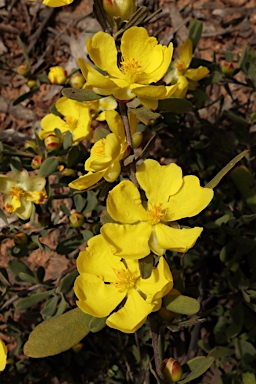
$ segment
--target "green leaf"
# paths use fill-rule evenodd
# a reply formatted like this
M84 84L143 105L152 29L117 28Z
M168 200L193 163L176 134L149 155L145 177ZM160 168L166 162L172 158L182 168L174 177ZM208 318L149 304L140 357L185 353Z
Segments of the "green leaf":
M141 107L139 108L131 108L130 107L129 112L132 112L138 119L139 120L146 125L147 125L153 122L161 116L159 113L153 112L149 109L145 107Z
M0 207L0 219L2 219L6 225L8 225L8 221L2 209Z
M91 191L87 191L87 203L85 209L84 208L83 213L87 213L92 211L96 208L98 204L98 200L95 192Z
M71 132L70 131L66 131L68 132L65 132L63 143L63 149L67 149L71 147L72 147L73 141L73 136Z
M138 260L138 263L141 277L143 278L141 279L146 279L150 277L152 272L153 266L153 254L151 254L143 258Z
M96 142L100 140L101 139L106 138L106 136L110 133L108 129L103 128L99 127L98 127L94 130L93 137L94 142Z
M47 320L38 325L31 333L24 347L24 354L30 357L37 358L41 358L58 354L71 348L78 343L90 332L89 328L89 324L93 316L83 313L78 307L68 312L52 319Z
M23 101L30 98L36 93L38 92L39 88L40 87L37 87L33 88L29 91L21 95L12 102L12 105L15 106L19 104Z
M176 313L187 315L192 315L196 313L200 310L200 305L198 301L196 299L186 296L185 296L178 293L176 294L170 294L165 296L163 300L165 308Z
M227 61L231 63L233 62L233 53L231 51L227 51L224 53L225 55L226 62Z
M78 249L84 242L83 236L81 235L77 235L72 237L71 237L64 240L59 243L56 249L56 251L58 254L62 254L66 255Z
M15 307L17 311L18 310L21 311L29 308L43 300L53 293L53 289L49 291L43 292L39 292L31 295L28 297L23 298L19 299Z
M79 194L78 194L74 196L74 202L76 210L77 211L81 213L84 208L86 203L86 199L85 199Z
M224 110L223 115L227 117L239 126L242 126L247 127L251 124L247 120L242 117L231 111Z
M38 175L38 176L47 177L52 174L57 170L59 163L56 158L50 157L51 158L47 158L42 164L39 170Z
M30 283L34 284L38 283L38 279L37 281L36 277L32 276L29 274L22 272L21 271L18 275L19 280Z
M66 275L61 281L60 285L59 286L59 291L64 294L66 294L70 292L73 286L75 280L78 275L78 273L76 269L75 270Z
M209 352L208 356L211 356L215 358L215 359L219 359L224 358L228 356L232 356L234 354L234 350L226 347L220 346L218 346L214 348Z
M15 276L18 276L20 272L21 273L24 273L34 277L34 275L33 273L22 261L18 260L10 260L8 265L10 269Z
M202 32L203 28L203 23L195 19L191 19L189 25L189 38L192 42L193 47L193 51L195 50L201 37Z
M30 61L28 53L23 42L20 37L19 35L17 38L17 41L22 51L26 61L29 69L30 69Z
M250 372L247 372L243 374L242 377L242 383L245 384L255 384L256 382L256 378L254 374Z
M166 111L179 114L187 113L193 109L193 106L191 102L185 99L179 98L170 98L163 100L159 100L158 109L161 111Z
M241 165L242 166L238 166L230 172L230 176L236 187L238 189L246 203L253 213L256 213L256 182L252 174L249 169L245 166Z
M72 88L67 88L62 90L62 95L70 99L82 102L85 101L97 100L103 98L104 96L99 95L94 92L95 91L89 90L80 89Z
M92 317L92 318L89 324L90 331L94 333L98 332L104 328L106 324L106 321L107 317L103 318L98 318Z
M235 157L218 173L210 182L205 185L206 188L214 188L218 185L221 180L235 165L238 162L247 154L248 154L249 150L245 150L239 154Z
M214 357L210 356L207 357L203 356L199 356L187 362L186 364L182 366L183 370L184 373L189 372L188 376L184 379L177 382L180 384L184 384L189 382L199 377L208 370L214 361Z
M44 320L46 320L52 318L56 312L56 310L58 302L58 297L59 296L55 295L53 296L47 300L43 308L40 312Z

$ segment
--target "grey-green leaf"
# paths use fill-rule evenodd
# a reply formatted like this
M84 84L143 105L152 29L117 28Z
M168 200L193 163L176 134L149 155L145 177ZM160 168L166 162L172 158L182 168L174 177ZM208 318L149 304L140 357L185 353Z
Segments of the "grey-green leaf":
M196 299L186 296L179 294L181 295L176 294L178 295L166 295L164 298L164 304L165 308L176 313L187 315L192 315L198 312L200 308L200 304L199 303Z
M81 102L86 101L97 100L103 98L104 96L99 95L94 92L95 91L82 89L71 88L67 88L62 90L62 95L73 100L79 101Z
M185 379L179 381L178 383L180 384L184 384L189 382L199 377L208 370L214 361L214 357L209 356L207 357L203 356L199 356L189 361L184 365L182 366L184 373L189 371L189 373Z
M71 348L83 339L90 331L89 326L92 316L84 313L78 308L76 308L59 316L45 321L38 325L31 333L24 347L24 352L28 357L41 358L58 354Z
M48 297L53 291L51 290L49 291L43 292L39 292L31 295L28 297L23 298L19 299L15 307L18 311L24 310L31 307L36 304Z
M55 158L51 157L47 159L46 159L41 166L38 173L38 176L47 177L52 174L56 171L59 164L57 160Z

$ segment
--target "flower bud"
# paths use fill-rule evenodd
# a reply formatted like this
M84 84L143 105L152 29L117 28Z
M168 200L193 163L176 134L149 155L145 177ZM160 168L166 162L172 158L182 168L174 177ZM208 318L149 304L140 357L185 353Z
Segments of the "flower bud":
M54 134L51 134L47 136L44 141L45 146L48 151L51 151L60 149L62 145L62 141L59 137Z
M37 80L34 80L32 79L27 81L27 85L30 89L35 88L39 85L38 84Z
M27 234L26 234L22 232L16 232L13 239L15 244L15 245L19 245L21 246L26 245L28 241L28 237Z
M130 19L132 15L136 10L136 0L103 0L103 7L108 17L111 24L112 25L114 25L114 17L120 17L121 21L122 22Z
M34 170L39 169L42 164L43 163L45 159L40 155L35 156L32 160L31 165L31 166Z
M132 135L132 143L134 148L138 148L141 144L143 137L143 136L142 132L136 132L136 133Z
M53 84L57 84L60 85L65 83L67 78L67 73L62 66L56 66L55 67L51 67L49 71L48 78L49 82Z
M35 152L36 150L37 145L35 141L33 140L26 140L24 144L24 149L27 149L32 151Z
M80 73L76 73L72 75L71 74L70 81L69 79L70 84L73 88L77 88L78 89L82 88L85 82L85 80L84 76Z
M172 358L167 358L162 362L161 366L161 370L164 376L169 382L174 383L180 380L182 376L183 372L183 370L179 362Z
M76 175L76 171L74 169L66 168L62 171L62 175L65 176L70 176L75 177Z
M23 76L26 76L29 72L29 68L27 64L26 63L24 64L19 65L16 69L17 73Z
M74 212L74 213L70 215L69 219L70 225L70 227L75 228L80 228L84 223L84 215L78 212Z
M223 75L227 77L231 77L233 73L234 69L234 68L233 64L227 61L224 61L222 65L221 66L221 70Z

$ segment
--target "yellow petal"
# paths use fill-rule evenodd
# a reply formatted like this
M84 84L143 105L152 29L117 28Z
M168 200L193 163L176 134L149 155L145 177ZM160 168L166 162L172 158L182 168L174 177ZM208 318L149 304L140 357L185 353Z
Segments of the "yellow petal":
M58 7L67 5L71 4L74 0L44 0L43 3L44 4L50 7Z
M145 279L140 278L135 286L142 292L146 295L146 301L149 303L154 304L155 301L163 297L172 289L173 285L173 278L169 267L163 256L161 257L157 266L157 268L154 268L150 277Z
M108 212L114 220L118 221L122 223L134 223L147 220L147 214L145 209L143 208L142 203L140 198L140 194L138 190L131 181L125 180L127 181L123 181L110 191L107 200L107 208Z
M7 348L3 341L0 338L0 371L3 371L5 369L7 357Z
M87 50L89 55L91 59L99 68L108 73L108 75L114 77L123 78L124 76L117 66L117 51L115 41L113 37L107 33L100 31L95 34L92 38L87 38L86 43Z
M117 135L123 143L125 140L125 135L123 123L121 116L116 111L112 110L109 110L105 112L106 120L111 131Z
M84 190L90 187L98 182L103 176L105 172L105 170L99 172L93 173L90 172L83 176L82 176L70 183L69 182L69 187L75 189L80 190Z
M114 270L115 269L123 268L123 264L118 257L113 257L113 255L108 244L101 234L93 237L88 241L88 245L85 251L80 252L77 261L77 267L79 274L87 273L91 274L96 275L106 282L111 282L115 281L116 277Z
M114 163L113 161L106 171L104 175L104 179L110 183L114 182L117 179L121 172L121 166L119 161L115 161Z
M13 179L8 177L5 175L0 175L0 192L4 194L5 194L9 193L10 189L16 184L14 180Z
M180 61L182 61L184 65L184 69L187 69L189 66L191 62L192 58L192 49L193 49L191 40L188 37L183 44L179 46L179 55Z
M126 258L137 259L142 258L146 256L150 253L150 249L148 243L151 233L151 225L148 223L142 223L131 225L128 224L124 225L115 224L111 223L107 223L101 227L101 233L110 246L111 250L114 255Z
M185 76L179 76L178 78L177 87L173 95L175 97L180 98L184 98L186 95L189 85L189 83Z
M108 78L100 73L96 70L83 59L79 58L81 59L78 59L78 63L85 78L87 82L83 88L87 88L87 84L91 87L102 89L108 92L103 95L111 95L117 87L113 81L112 81Z
M159 247L167 250L171 250L182 253L186 252L193 247L201 233L204 228L196 227L188 229L182 228L184 229L179 229L173 228L161 223L160 223L155 226L155 231L158 242Z
M117 290L115 286L111 284L105 284L99 277L92 274L84 273L77 277L74 286L74 291L78 299L77 304L80 309L86 313L96 317L101 318L108 316L118 305L123 300L126 295L126 292L121 293Z
M198 81L202 79L208 75L209 73L209 72L208 68L201 66L195 69L189 69L185 72L185 76L191 80L196 81Z
M110 315L105 323L110 327L119 330L125 333L133 333L137 331L143 324L146 320L147 316L152 312L154 305L147 303L140 295L135 289L129 291L127 300L125 303L124 307Z
M41 140L45 139L50 133L53 133L55 128L57 128L63 133L67 131L68 129L66 122L58 116L57 116L53 114L48 114L42 118L41 122L42 130L40 130L38 134Z
M183 178L183 185L176 194L170 197L168 202L165 206L168 210L168 215L165 219L169 221L174 221L178 220L182 218L191 217L196 215L204 209L209 204L212 199L214 194L212 189L208 188L201 187L199 179L195 176L190 175Z
M133 92L139 99L142 98L156 100L160 100L165 99L172 95L175 91L177 87L177 85L166 86L162 85L158 86L151 85L145 86L138 86L138 84L134 84L130 86Z
M136 175L139 183L142 188L145 192L148 199L151 204L156 204L167 203L170 196L175 194L181 187L183 183L182 175L182 171L180 167L173 163L166 166L161 166L156 160L146 159L137 169Z
M32 213L32 206L33 206L32 202L28 201L25 200L21 198L21 205L20 207L16 209L15 213L23 220L25 220L29 219Z

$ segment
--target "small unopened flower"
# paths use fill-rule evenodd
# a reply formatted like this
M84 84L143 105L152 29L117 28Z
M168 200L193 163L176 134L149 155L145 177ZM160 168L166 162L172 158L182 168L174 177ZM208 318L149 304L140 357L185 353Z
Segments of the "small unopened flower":
M56 67L51 67L49 70L48 79L52 84L56 84L60 85L65 83L67 78L67 73L63 67L59 66L54 66Z
M33 140L26 140L24 144L24 148L29 150L35 152L35 151L37 147L37 145L35 141Z
M225 61L224 61L221 66L221 70L224 76L225 75L227 77L231 77L234 71L234 66L231 62Z
M23 245L27 244L28 240L28 237L26 233L22 232L16 232L13 239L14 239L14 243L17 245Z
M46 183L46 179L42 177L36 176L30 176L28 172L25 169L21 170L12 178L5 175L0 175L0 192L4 194L4 206L6 210L10 213L15 212L21 219L26 220L31 217L33 203L38 204L43 204L47 196L43 190Z
M26 63L24 64L19 65L16 69L17 73L23 76L26 76L28 74L29 70L29 68L27 64Z
M31 162L31 167L35 170L40 168L45 159L40 155L38 155L34 157Z
M82 88L85 82L85 80L84 76L80 73L76 73L72 75L71 76L69 81L71 86L71 87L79 89Z
M175 383L181 379L183 372L183 370L179 362L172 358L168 358L164 360L163 361L161 365L161 370L166 379L171 383Z
M38 87L38 83L37 80L31 79L27 81L27 86L31 89Z
M4 370L6 366L7 354L7 348L3 341L0 338L0 371L3 371Z
M119 17L121 21L122 22L130 19L133 14L136 10L136 0L103 0L103 7L109 19L110 24L113 25L114 23L114 19L115 17Z
M62 140L58 136L54 134L51 134L47 136L44 141L45 146L48 151L51 151L60 149L62 145Z
M69 218L70 227L75 228L80 228L84 223L84 215L78 212L75 212L71 214Z

